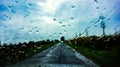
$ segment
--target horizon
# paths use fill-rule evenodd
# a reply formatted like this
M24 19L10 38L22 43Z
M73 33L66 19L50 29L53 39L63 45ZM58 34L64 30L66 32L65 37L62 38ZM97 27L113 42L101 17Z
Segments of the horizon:
M0 39L1 43L17 43L22 42L37 41L50 39L51 40L57 39L58 41L62 35L63 36L67 39L71 39L75 37L77 36L75 35L83 34L80 36L86 36L86 35L90 36L94 35L99 36L101 36L103 32L102 31L101 24L100 26L101 21L104 21L105 25L106 25L105 30L106 35L111 35L115 33L120 31L120 4L119 6L120 2L119 0L109 1L111 0L89 0L91 1L86 0L82 1L84 0L55 0L57 1L51 0L26 0L28 1L20 0L1 0L0 5L0 32L1 30ZM87 33L88 31L88 35Z

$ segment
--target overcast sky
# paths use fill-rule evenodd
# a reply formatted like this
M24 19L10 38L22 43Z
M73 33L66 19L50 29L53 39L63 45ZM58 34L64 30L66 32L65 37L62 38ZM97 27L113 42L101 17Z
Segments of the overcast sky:
M75 35L77 35L80 33L84 33L85 29L88 28L89 35L100 35L102 34L102 30L100 27L100 21L102 21L98 18L101 16L105 17L104 22L105 20L106 26L106 30L105 28L106 34L112 34L116 31L120 31L119 29L120 27L120 0L0 0L0 41L3 43L11 43L9 42L15 43L33 40L34 41L38 40L53 39L60 39L60 36L65 36L67 39L75 37ZM85 34L81 35L84 36ZM99 22L96 21L98 21L99 19Z

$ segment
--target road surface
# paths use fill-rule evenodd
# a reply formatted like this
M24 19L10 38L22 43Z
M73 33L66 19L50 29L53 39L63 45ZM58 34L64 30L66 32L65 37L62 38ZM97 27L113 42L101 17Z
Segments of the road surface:
M47 49L42 52L35 55L23 61L21 61L21 62L14 65L8 66L9 67L99 67L99 66L89 59L88 59L73 49L67 45L61 42Z

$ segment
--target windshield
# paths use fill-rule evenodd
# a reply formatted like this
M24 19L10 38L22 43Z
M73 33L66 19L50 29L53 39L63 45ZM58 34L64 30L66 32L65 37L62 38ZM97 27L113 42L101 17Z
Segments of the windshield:
M32 41L45 40L49 39L52 40L56 39L60 40L61 35L62 36L65 36L66 39L71 39L75 37L82 36L96 35L99 36L106 34L109 35L114 33L115 32L119 32L120 26L120 5L119 7L120 1L118 0L75 0L32 0L1 0L0 5L0 39L1 43L12 43L25 42ZM106 30L104 31L103 32L103 27Z

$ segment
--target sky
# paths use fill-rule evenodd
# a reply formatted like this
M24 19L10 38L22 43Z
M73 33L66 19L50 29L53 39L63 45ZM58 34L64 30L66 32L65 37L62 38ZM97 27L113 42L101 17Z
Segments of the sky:
M99 36L102 35L102 29L100 26L101 21L104 21L106 26L105 31L107 35L113 34L116 31L120 31L120 4L120 0L0 0L0 39L1 43L16 43L21 42L36 41L49 39L52 40L56 39L60 39L61 36L63 36L67 39L69 39L73 38L77 35L82 34L81 36L85 36L86 35L85 33L87 29L89 36L91 35L95 35ZM102 17L103 17L103 19L99 18Z

